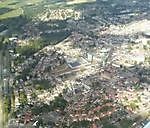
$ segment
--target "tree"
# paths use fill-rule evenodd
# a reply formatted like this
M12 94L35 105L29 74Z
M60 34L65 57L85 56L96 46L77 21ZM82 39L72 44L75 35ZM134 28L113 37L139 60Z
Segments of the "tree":
M139 101L140 103L141 101L141 96L138 96L137 98Z
M2 36L0 36L0 50L3 46L4 37Z
M26 92L20 92L19 95L19 102L21 105L22 106L26 105L27 103L27 97L25 93Z
M33 91L31 95L32 99L36 99L37 98L37 94L34 92Z
M136 110L138 107L138 105L133 102L132 101L129 105L129 106L132 110Z

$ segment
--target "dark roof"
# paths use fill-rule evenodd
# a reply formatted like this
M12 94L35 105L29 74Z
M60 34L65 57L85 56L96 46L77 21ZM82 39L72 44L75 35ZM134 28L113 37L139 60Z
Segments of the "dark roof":
M69 63L69 64L72 68L77 67L81 65L79 62L76 61L74 62Z

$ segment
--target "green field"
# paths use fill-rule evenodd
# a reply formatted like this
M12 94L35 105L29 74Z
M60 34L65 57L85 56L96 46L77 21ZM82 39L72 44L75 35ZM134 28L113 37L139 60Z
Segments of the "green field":
M19 16L23 14L24 12L23 7L27 6L36 5L41 2L43 1L41 0L25 0L27 1L19 0L7 0L0 3L0 20L10 18ZM11 11L6 11L6 13L1 14L1 10L2 12L4 8L6 8Z
M64 7L63 8L67 7L68 8L73 7L73 8L77 6L79 4L94 2L97 0L74 0L70 2L69 2L65 0L25 0L27 1L23 0L6 0L2 2L0 2L0 20L10 18L19 16L24 14L28 16L34 16L41 12L45 9L48 8L53 9L60 8Z
M58 20L54 21L54 24L52 21L48 23L43 22L39 22L37 17L39 17L39 14L44 14L42 13L49 9L67 8L71 8L75 9L80 6L79 5L79 4L88 3L94 0L79 0L73 4L69 5L68 4L66 0L25 0L27 1L21 0L5 0L0 2L0 24L1 22L0 29L0 35L6 36L8 37L16 35L20 37L22 37L23 34L27 33L29 27L33 27L32 29L35 33L34 29L35 30L34 28L39 28L37 29L43 32L43 33L41 36L41 38L45 41L50 43L47 44L55 44L60 41L61 41L65 38L70 34L70 31L65 31L49 34L45 33L46 30L55 30L60 29L58 30L65 29L67 26L67 22L65 21L60 21ZM32 24L36 23L33 21L36 21L40 24L36 27ZM58 27L54 27L56 23ZM26 27L27 24L28 27ZM31 33L30 36L32 36ZM49 25L50 23L50 27Z
M39 0L25 0L27 1L21 0L6 0L2 2L0 2L0 20L10 18L19 16L24 14L24 12L27 16L31 16L36 15L46 7L47 8L53 8L64 7L66 5L64 1L65 0L53 0L49 1Z

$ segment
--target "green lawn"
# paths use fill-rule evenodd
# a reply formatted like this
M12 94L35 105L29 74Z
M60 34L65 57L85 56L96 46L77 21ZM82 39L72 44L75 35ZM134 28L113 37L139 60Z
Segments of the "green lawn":
M68 127L71 128L89 128L90 126L90 122L88 121L77 121L79 122L74 122Z
M132 120L128 119L124 119L120 121L120 124L122 128L130 128L132 126L133 122Z
M50 83L49 81L45 80L35 80L37 81L33 81L33 83L35 87L37 90L41 90L46 89L53 88L53 87Z
M102 125L103 123L103 127L106 128L116 128L118 127L113 124L109 123L110 122L106 119L103 119L101 123Z
M1 15L0 16L1 21L3 19L11 18L19 16L22 14L23 14L23 12L22 8L18 8L18 9L10 11L10 12L5 13Z

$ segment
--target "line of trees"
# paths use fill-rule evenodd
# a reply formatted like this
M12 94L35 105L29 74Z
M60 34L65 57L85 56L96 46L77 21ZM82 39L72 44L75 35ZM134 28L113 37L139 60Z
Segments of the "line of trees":
M5 50L9 43L9 39L7 37L1 36L0 37L0 50Z

